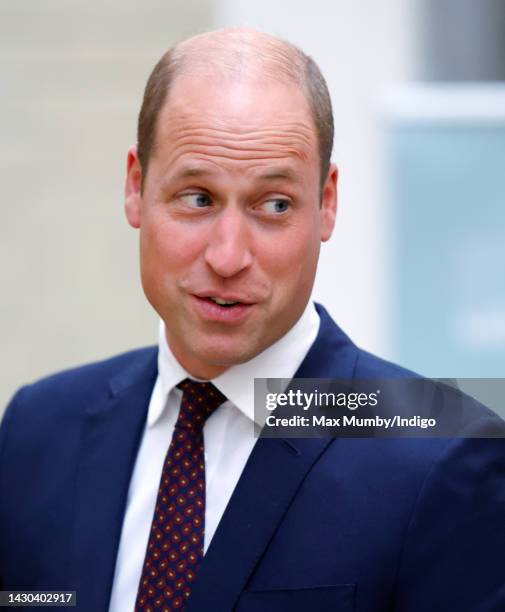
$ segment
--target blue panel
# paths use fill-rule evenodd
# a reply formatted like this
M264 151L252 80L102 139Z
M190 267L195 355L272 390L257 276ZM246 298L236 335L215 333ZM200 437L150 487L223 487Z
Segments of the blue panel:
M395 231L394 258L396 265L396 294L393 328L395 334L396 357L399 362L430 376L475 377L505 377L505 125L480 125L470 121L458 123L413 122L389 126L389 139L392 165L393 203Z

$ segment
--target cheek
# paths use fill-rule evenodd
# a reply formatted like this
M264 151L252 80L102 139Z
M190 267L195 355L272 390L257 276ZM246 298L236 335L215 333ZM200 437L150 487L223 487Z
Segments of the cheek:
M308 285L312 285L319 254L320 244L317 227L313 222L306 220L305 222L289 228L282 234L272 236L267 240L263 240L258 252L262 269L266 271L275 287L283 288L290 288L294 291L304 288Z
M178 224L169 219L158 219L151 220L141 227L140 241L141 255L142 260L149 268L167 272L181 270L192 263L198 255L200 247L199 237L193 232L187 231L183 224Z

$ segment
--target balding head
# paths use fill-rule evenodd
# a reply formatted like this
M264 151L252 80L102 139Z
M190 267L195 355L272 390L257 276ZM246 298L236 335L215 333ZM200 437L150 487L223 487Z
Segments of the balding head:
M197 35L180 43L166 52L154 68L147 82L138 122L138 154L144 180L147 173L150 158L156 145L156 133L158 118L176 79L182 76L198 78L204 76L215 75L216 81L233 82L244 80L259 82L272 81L276 83L297 84L306 97L316 132L321 168L321 185L325 180L329 166L333 142L333 120L330 96L324 79L316 63L299 49L290 43L249 28L229 28Z
M303 82L306 58L295 46L272 36L249 28L231 28L209 32L195 36L182 42L173 49L173 59L178 65L178 72L190 75L207 74L211 72L222 77L232 79L245 77L271 79L275 81L284 80L299 83Z

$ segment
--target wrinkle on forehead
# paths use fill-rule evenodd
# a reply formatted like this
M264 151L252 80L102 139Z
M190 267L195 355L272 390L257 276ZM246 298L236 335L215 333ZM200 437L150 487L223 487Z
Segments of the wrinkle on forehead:
M232 129L221 127L208 126L182 127L169 130L166 136L173 145L174 153L177 149L192 146L198 148L202 147L212 150L228 151L229 155L240 157L246 152L250 153L253 157L261 156L266 152L271 152L281 149L287 150L303 159L308 159L310 148L314 141L310 127L302 124L279 123L271 128L254 130L241 128L237 126Z
M283 87L274 91L281 94L280 102L275 95L273 104L279 109L272 112L271 105L263 99L261 83L248 81L241 82L222 90L220 98L199 96L200 89L193 81L182 83L180 88L175 87L160 116L157 141L154 154L160 153L163 157L163 163L169 165L186 153L202 154L206 156L240 160L252 160L294 157L306 162L318 154L315 126L303 95L296 88L290 91ZM203 92L208 91L205 83L199 83Z
M210 158L217 157L225 159L241 161L268 159L277 159L294 157L306 162L310 159L310 153L316 149L310 128L283 124L276 128L251 131L220 129L212 127L184 128L180 129L176 127L163 134L159 144L164 153L168 153L164 158L164 164L170 165L185 154L202 155ZM164 148L163 143L169 144Z

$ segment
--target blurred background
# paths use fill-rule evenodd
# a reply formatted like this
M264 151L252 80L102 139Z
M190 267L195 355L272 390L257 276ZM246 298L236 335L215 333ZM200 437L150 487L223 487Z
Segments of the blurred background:
M432 377L505 377L505 3L501 0L347 0L176 0L120 1L4 0L0 1L0 102L2 202L1 248L1 340L0 407L19 386L53 371L157 341L157 320L143 296L139 280L137 235L123 219L122 196L127 146L135 142L136 120L147 75L163 51L178 40L205 30L224 26L249 25L288 39L315 58L327 78L335 111L336 137L334 157L340 168L339 210L335 235L324 247L314 294L360 346Z

